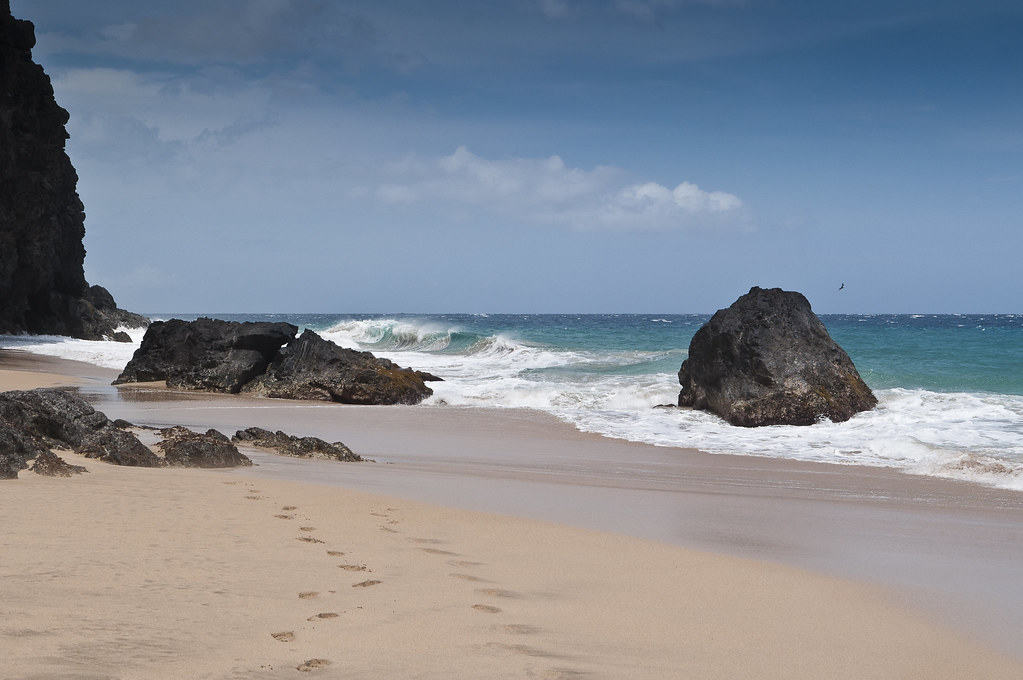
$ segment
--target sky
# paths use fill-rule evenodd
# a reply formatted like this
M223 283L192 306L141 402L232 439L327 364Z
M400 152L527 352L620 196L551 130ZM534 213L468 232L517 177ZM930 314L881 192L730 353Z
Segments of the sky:
M1016 2L757 0L545 0L450 2L287 0L181 0L171 3L124 0L11 0L13 14L36 23L35 58L52 78L57 101L71 112L68 147L86 209L86 277L111 289L121 306L143 312L709 312L727 305L753 285L800 290L823 313L1023 312L1023 4Z

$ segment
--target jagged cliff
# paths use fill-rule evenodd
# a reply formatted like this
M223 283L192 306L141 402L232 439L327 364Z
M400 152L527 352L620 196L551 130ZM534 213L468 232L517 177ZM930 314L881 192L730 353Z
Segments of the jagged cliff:
M47 333L90 339L111 338L117 325L144 326L147 319L118 309L109 293L99 286L88 286L84 276L84 207L76 191L77 175L64 148L68 135L65 128L70 114L56 103L50 80L41 66L32 61L31 50L35 44L34 24L11 17L9 0L0 0L0 333Z

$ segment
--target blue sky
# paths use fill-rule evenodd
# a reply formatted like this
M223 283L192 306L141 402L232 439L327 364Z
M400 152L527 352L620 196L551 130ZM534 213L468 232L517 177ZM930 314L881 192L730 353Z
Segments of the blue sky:
M37 23L36 58L52 77L58 101L71 111L69 148L87 214L87 277L110 288L123 306L141 311L618 312L707 312L726 305L753 284L801 290L820 312L1020 312L1023 289L1023 6L1016 2L842 2L766 0L524 0L520 2L328 2L324 0L183 0L173 4L124 1L12 0L13 13Z

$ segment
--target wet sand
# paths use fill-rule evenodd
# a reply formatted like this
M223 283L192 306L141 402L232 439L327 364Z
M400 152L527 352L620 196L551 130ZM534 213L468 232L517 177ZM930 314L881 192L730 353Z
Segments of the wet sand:
M73 479L45 479L29 473L2 486L0 511L6 523L0 542L0 640L4 677L62 679L79 678L291 678L304 671L326 678L830 678L1016 678L1022 665L897 606L876 589L784 566L683 549L661 543L542 522L446 508L326 486L255 478L243 471L122 468L63 454L91 471Z
M158 387L108 387L111 371L65 361L64 372L80 376L82 388L108 415L154 425L183 423L233 432L235 428L256 425L341 440L360 453L377 459L376 464L346 465L294 460L248 451L259 466L235 474L259 486L301 480L305 493L346 494L333 486L426 501L453 508L491 511L605 531L757 560L743 563L756 571L780 569L802 583L826 577L788 570L793 566L883 586L883 590L864 589L906 617L915 612L1019 659L1023 605L1023 494L873 468L837 466L735 456L713 456L690 450L653 447L592 436L534 412L436 408L350 407L168 391ZM578 557L546 552L507 567L532 572L544 564L568 564ZM589 579L607 571L593 555L592 569L581 567L575 577ZM953 663L949 677L977 677L979 668ZM851 605L828 597L820 603L835 612ZM677 560L697 553L659 545ZM614 543L613 555L631 555L635 546ZM893 674L862 672L856 677L889 677ZM523 520L523 535L531 535L531 524ZM634 540L603 535L608 542ZM745 675L726 663L733 677ZM596 613L577 611L573 615L591 617ZM910 671L907 677L931 677ZM477 577L464 573L456 581ZM529 544L518 549L531 555Z

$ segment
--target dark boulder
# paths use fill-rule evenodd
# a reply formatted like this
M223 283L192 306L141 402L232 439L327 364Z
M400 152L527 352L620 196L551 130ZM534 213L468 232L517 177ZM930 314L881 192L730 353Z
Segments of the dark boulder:
M295 336L298 327L285 323L232 322L205 318L190 322L176 319L152 323L147 330L141 345L114 384L165 380L170 387L220 392L237 393L243 385L264 371L283 345Z
M403 369L389 360L375 357L370 353L341 347L322 338L311 330L307 330L282 349L264 373L245 385L244 391L270 397L330 401L351 404L416 404L433 393L416 372L410 369Z
M418 376L425 382L443 382L443 378L441 378L431 373L419 370L416 370L415 373Z
M0 392L0 422L11 426L23 436L31 438L48 448L77 448L98 431L108 426L109 421L103 413L97 411L73 390L57 388L44 388L32 390Z
M753 426L782 424L810 425L824 418L839 422L847 420L856 413L874 408L877 401L848 356L832 339L804 296L796 292L754 287L726 309L719 310L694 336L690 344L689 353L679 372L680 385L679 406L712 411L734 425Z
M35 460L31 468L31 471L44 476L57 477L70 477L75 474L80 474L88 471L85 467L71 464L68 463L58 456L50 451L44 451Z
M223 468L252 465L251 460L239 451L223 433L211 429L204 433L199 433L188 430L178 431L156 445L163 451L166 464L172 466L209 468Z
M117 465L139 467L159 467L163 465L163 461L137 438L135 434L110 425L96 433L80 446L76 448L76 452L87 457Z
M348 462L363 461L362 457L352 451L340 441L331 443L317 437L299 437L287 434L282 431L272 432L263 428L251 427L244 430L237 431L232 440L237 443L242 443L261 448L271 449L282 455L306 458L320 458Z
M34 24L12 18L8 0L0 0L0 333L46 333L98 340L110 337L119 325L138 326L147 324L146 318L119 310L107 291L90 289L84 275L84 207L76 191L78 177L65 151L69 113L57 104L49 76L32 60L31 49L35 46Z

